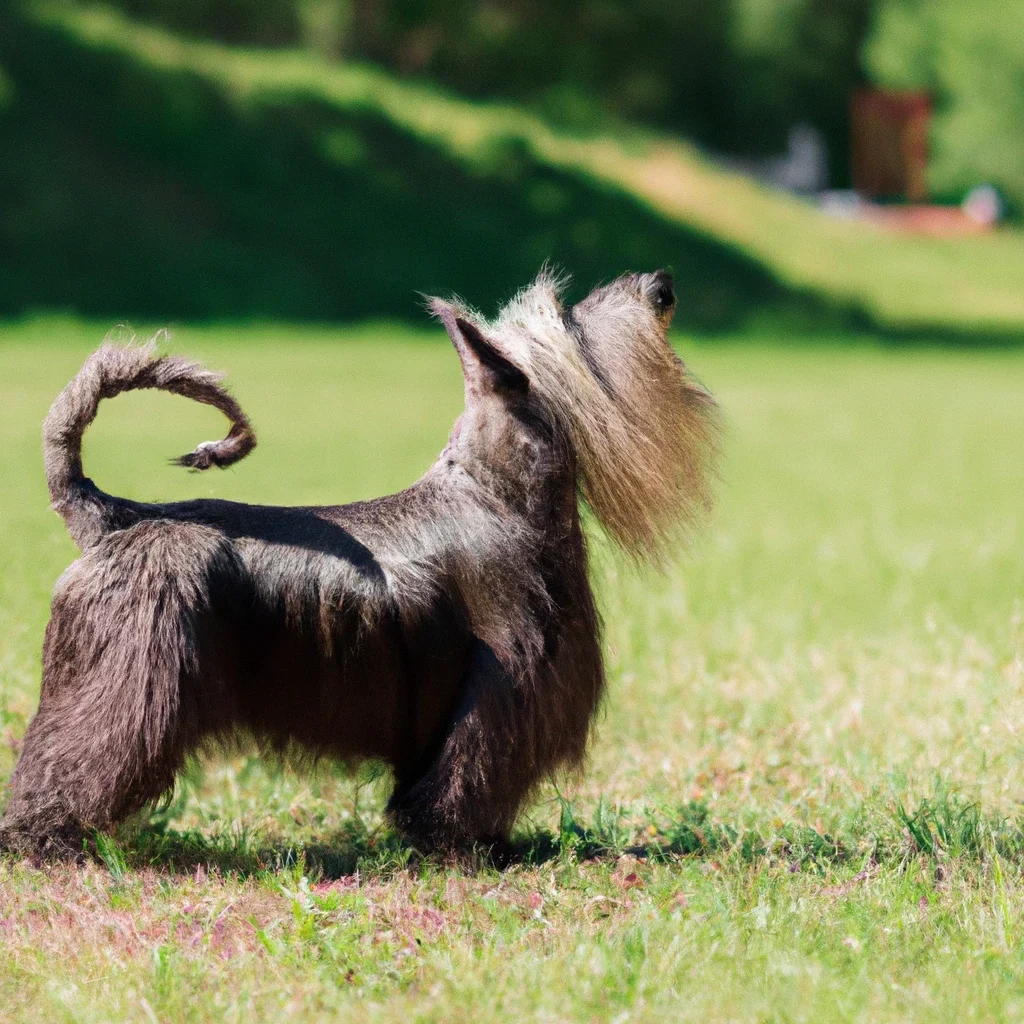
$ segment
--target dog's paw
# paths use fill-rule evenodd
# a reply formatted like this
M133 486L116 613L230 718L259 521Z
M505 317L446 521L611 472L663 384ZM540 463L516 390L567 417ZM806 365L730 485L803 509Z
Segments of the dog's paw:
M0 829L0 856L25 861L37 868L56 863L64 863L82 867L88 859L84 846L84 832L75 826L50 832L40 832L12 827Z

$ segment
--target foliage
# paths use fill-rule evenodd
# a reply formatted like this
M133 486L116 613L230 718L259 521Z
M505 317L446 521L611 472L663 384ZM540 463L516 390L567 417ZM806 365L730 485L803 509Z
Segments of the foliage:
M696 0L572 0L558 5L531 0L474 0L399 2L392 0L234 0L229 4L211 4L206 0L117 0L126 12L175 29L232 42L308 44L324 52L374 60L404 75L422 76L473 96L506 98L533 105L555 120L582 128L599 124L609 115L670 128L723 152L746 155L776 152L784 147L787 129L796 121L811 117L824 129L835 150L837 181L846 177L845 129L849 88L859 77L859 50L875 0L716 0L715 4ZM312 24L329 39L325 45L309 30Z
M726 154L747 155L779 153L793 124L807 120L824 132L833 185L849 184L849 99L852 88L864 84L932 90L938 101L931 180L939 199L959 201L968 189L982 182L997 183L1018 213L1024 201L1018 126L1021 120L1022 8L1015 0L986 0L980 7L953 0L715 0L576 0L552 5L531 0L398 3L391 0L253 0L115 0L126 12L175 29L226 41L277 45L302 43L327 54L372 59L397 72L440 82L473 96L500 97L531 104L556 121L584 128L601 124L610 116L662 126Z
M146 18L182 31L221 39L227 42L267 45L278 45L296 42L300 36L301 22L301 0L119 0L118 5L128 14Z
M938 196L959 201L970 188L984 181L998 186L1017 214L1024 208L1024 161L1021 157L1020 126L1024 117L1024 7L1013 0L987 0L983 5L965 5L954 0L888 0L880 6L878 18L866 48L865 60L874 80L891 87L931 90L936 104L930 171L931 184Z

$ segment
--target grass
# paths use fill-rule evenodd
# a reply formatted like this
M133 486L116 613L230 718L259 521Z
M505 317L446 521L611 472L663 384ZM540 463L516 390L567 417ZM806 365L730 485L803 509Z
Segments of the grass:
M706 347L680 339L683 353L724 404L730 430L719 506L704 536L662 576L635 572L598 543L595 559L612 685L585 776L545 786L519 828L523 862L505 871L460 872L416 859L380 822L385 781L329 769L301 778L249 756L192 766L170 806L99 846L103 863L78 870L0 861L0 1018L6 1020L549 1020L858 1021L1015 1019L1024 1009L1024 840L1019 803L1024 796L1024 528L1021 517L1024 352L887 351L862 338L837 347L790 346L768 339ZM86 440L87 470L113 492L151 498L204 494L289 503L356 499L407 485L433 460L461 403L457 360L438 335L374 326L341 330L184 328L172 344L225 370L261 435L261 447L238 468L213 476L183 475L165 462L222 427L211 411L163 395L129 395L107 404ZM38 427L50 401L103 331L93 325L50 319L0 326L0 779L8 774L38 694L40 643L51 585L76 552L45 500Z
M244 112L253 99L324 104L336 113L371 113L441 150L472 174L492 166L498 153L518 145L541 168L579 175L601 188L633 197L655 216L695 233L689 243L706 259L701 240L708 237L753 259L784 288L813 293L898 333L924 330L990 334L1019 340L1024 323L1024 297L1018 284L1024 260L1024 234L1014 230L967 238L908 237L870 224L830 219L805 202L765 188L702 157L693 147L667 136L624 129L585 137L553 128L536 115L510 105L471 102L435 88L402 80L367 64L326 62L299 51L262 51L180 39L164 31L144 26L103 7L72 9L43 5L39 14L89 45L123 55L164 75L189 75L218 88ZM677 244L678 259L684 259L684 246ZM728 262L722 273L736 272Z

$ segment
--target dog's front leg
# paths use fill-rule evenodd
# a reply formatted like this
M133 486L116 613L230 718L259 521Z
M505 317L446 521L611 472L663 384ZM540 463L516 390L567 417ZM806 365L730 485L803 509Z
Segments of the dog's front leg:
M449 854L464 852L475 844L490 848L499 859L507 848L509 832L522 803L542 771L535 748L538 724L526 687L505 669L487 645L478 640L462 697L437 758L419 778L399 778L387 810L392 821L419 849Z

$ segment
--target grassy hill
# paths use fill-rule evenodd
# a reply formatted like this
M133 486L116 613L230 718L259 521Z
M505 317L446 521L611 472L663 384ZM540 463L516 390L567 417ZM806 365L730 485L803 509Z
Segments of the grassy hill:
M181 39L104 10L41 9L30 17L7 13L0 55L9 82L0 148L0 188L8 198L0 212L2 312L58 307L105 316L269 316L329 320L372 316L417 317L417 291L456 291L485 306L497 301L548 257L571 269L582 286L630 267L671 264L682 284L681 326L710 331L741 328L771 312L809 328L860 326L904 336L943 334L956 338L1016 338L1024 326L1024 236L1010 231L970 239L928 239L889 234L877 226L832 220L806 204L722 170L679 141L650 133L622 132L582 137L553 129L533 114L505 105L474 103L396 78L371 66L321 61L305 52L263 51Z

